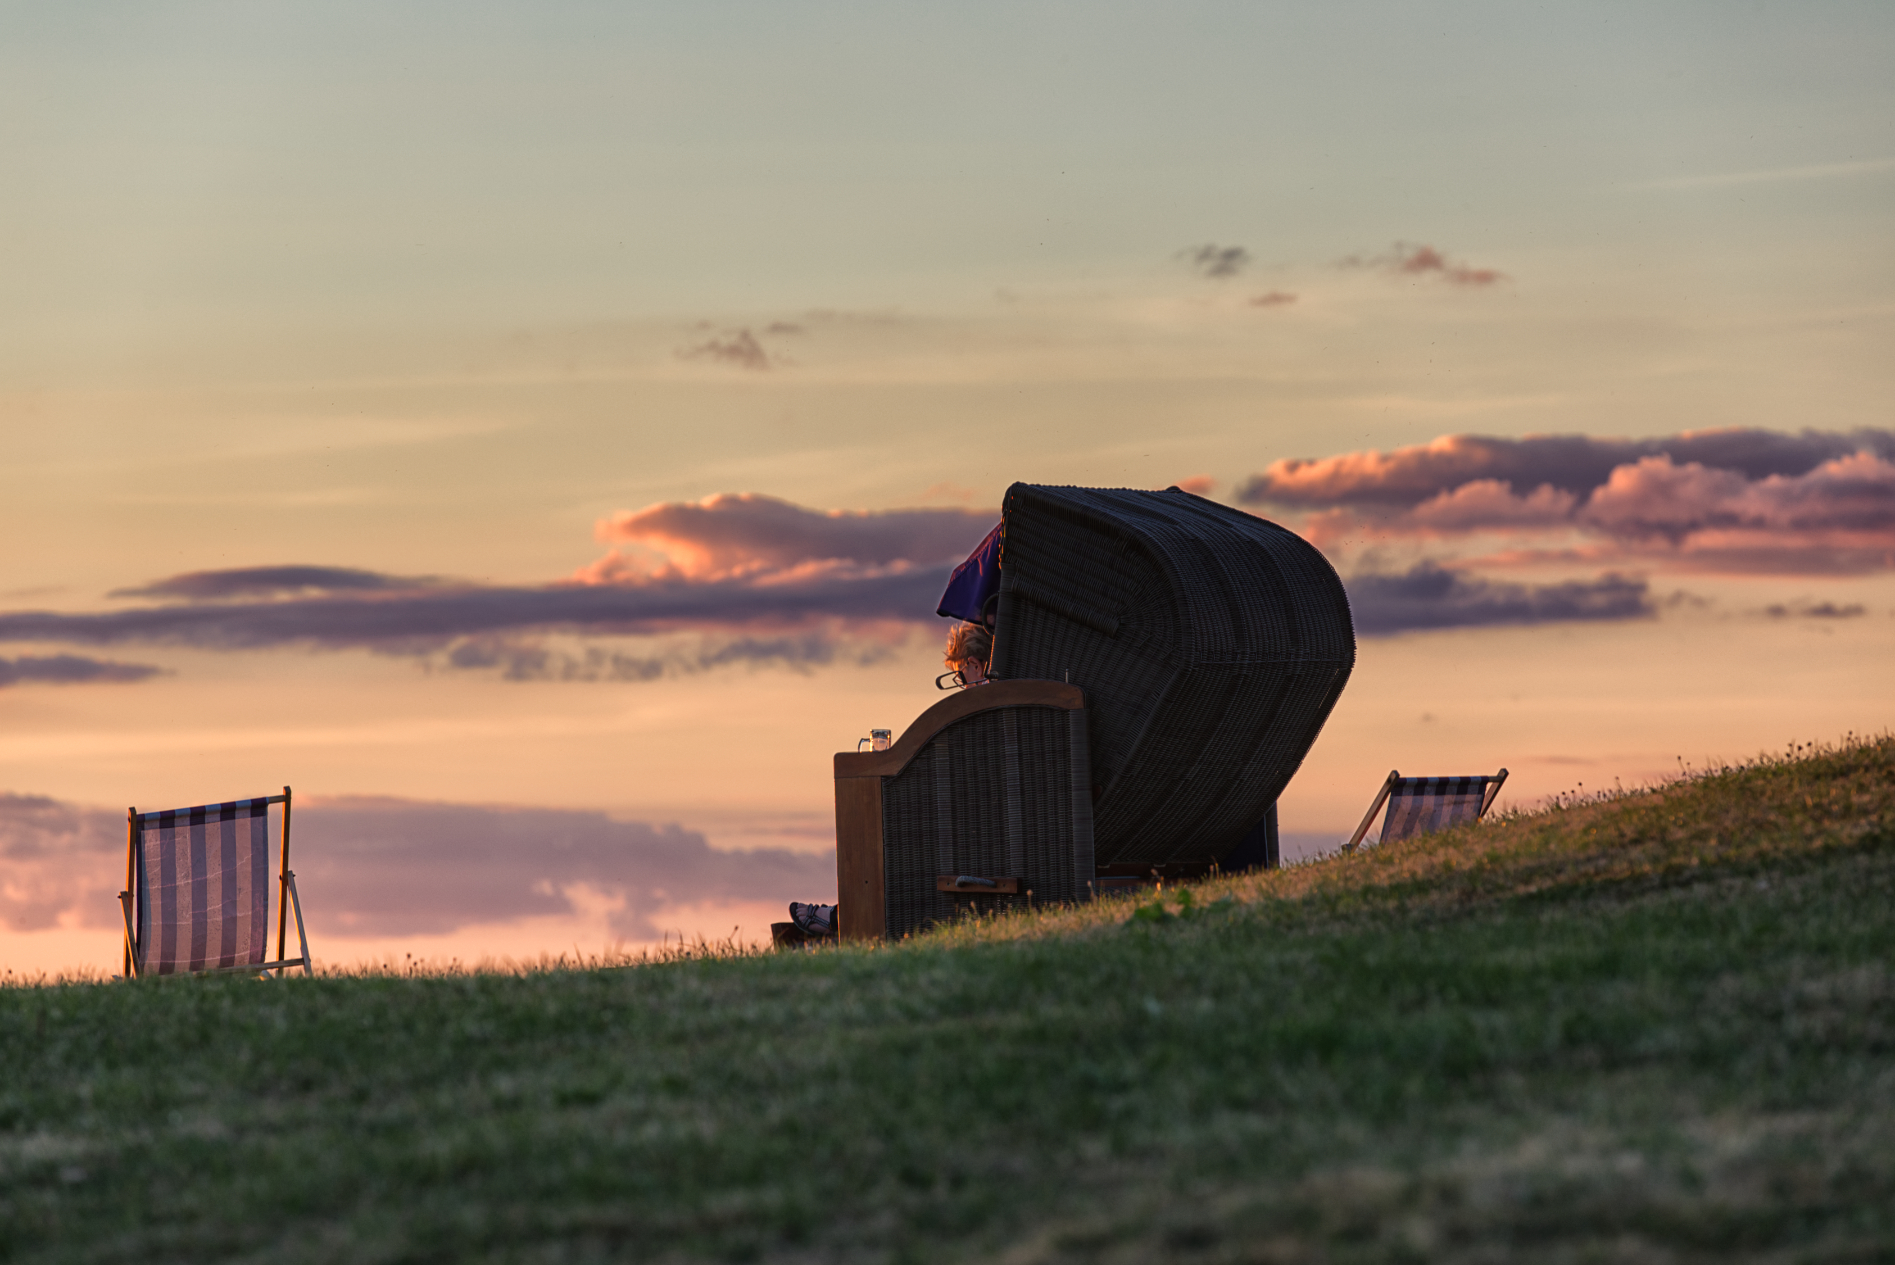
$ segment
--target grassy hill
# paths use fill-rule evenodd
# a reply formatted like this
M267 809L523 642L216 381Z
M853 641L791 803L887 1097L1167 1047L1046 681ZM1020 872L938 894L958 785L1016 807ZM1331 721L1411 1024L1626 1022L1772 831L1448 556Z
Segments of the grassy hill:
M1895 1258L1895 739L1760 760L1642 793L1577 802L1356 855L1088 907L979 922L887 948L792 955L709 955L628 969L246 982L226 979L0 988L0 1258L12 1260L555 1261L607 1259L1124 1261L1879 1260Z

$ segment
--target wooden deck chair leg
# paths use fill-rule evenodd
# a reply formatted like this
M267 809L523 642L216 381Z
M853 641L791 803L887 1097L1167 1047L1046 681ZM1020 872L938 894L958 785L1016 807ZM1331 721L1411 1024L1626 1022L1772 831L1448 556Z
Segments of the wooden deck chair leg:
M279 908L279 929L277 959L282 961L285 957L286 920L288 913L288 894L290 890L291 879L288 862L289 858L291 804L291 788L285 785L283 799L283 818L280 855Z
M124 918L125 934L124 943L125 979L137 978L137 960L132 905L134 900L130 890L119 893Z
M1493 780L1489 781L1480 811L1477 815L1477 819L1484 817L1496 799L1498 794L1508 775L1508 770L1503 766Z
M126 906L127 920L127 935L125 952L124 973L127 978L133 978L137 948L130 913L129 900L134 889L138 819L136 806L128 808L128 845L126 887L121 896L121 903Z
M303 918L293 872L286 872L288 890L298 932L301 963L306 975L313 974ZM279 970L279 978L284 973Z
M1344 852L1353 852L1369 828L1377 812L1382 808L1400 777L1398 770L1391 771L1361 822L1344 847Z

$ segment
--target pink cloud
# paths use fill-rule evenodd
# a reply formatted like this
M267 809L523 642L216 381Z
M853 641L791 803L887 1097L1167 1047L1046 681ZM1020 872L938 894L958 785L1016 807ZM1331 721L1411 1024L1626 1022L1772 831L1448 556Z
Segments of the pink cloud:
M1895 430L1777 432L1755 428L1728 428L1641 439L1569 435L1487 436L1463 434L1442 436L1427 444L1382 451L1351 452L1321 459L1280 459L1239 486L1238 497L1247 503L1292 506L1412 506L1477 479L1497 479L1518 490L1545 485L1584 496L1605 482L1614 469L1649 456L1665 455L1680 463L1696 462L1712 469L1734 470L1755 481L1773 475L1804 475L1829 460L1867 451L1895 461Z
M1514 484L1527 462L1512 460L1521 441L1466 435L1447 435L1426 444L1388 451L1366 450L1317 459L1281 458L1240 487L1239 497L1246 502L1294 505L1414 505L1474 480L1490 478ZM1581 448L1590 442L1583 437L1545 437L1565 448ZM1577 454L1546 452L1537 464L1552 465ZM1610 462L1597 472L1602 476L1610 470Z
M81 926L108 927L123 923L115 895L124 879L125 815L104 810L82 808L45 797L0 793L0 924L17 931L43 930L57 925L62 914L71 911Z
M1309 538L1328 547L1358 540L1500 534L1516 537L1516 544L1485 561L1654 562L1695 570L1845 574L1895 568L1895 436L1885 431L1788 435L1757 431L1716 431L1639 441L1553 435L1518 439L1454 435L1394 452L1358 452L1312 461L1281 460L1240 488L1242 500L1313 507L1302 525Z
M1524 496L1517 495L1506 482L1480 478L1439 494L1408 510L1339 508L1317 511L1306 516L1301 525L1302 534L1320 547L1338 546L1350 541L1450 537L1481 533L1515 534L1572 529L1577 495L1543 484Z
M1668 457L1653 457L1615 470L1605 486L1595 492L1582 514L1584 521L1621 540L1644 543L1662 539L1695 565L1717 570L1851 573L1895 567L1895 463L1866 452L1830 461L1801 476L1774 475L1752 482L1730 471L1709 470L1699 464L1674 465Z
M1611 534L1634 539L1662 537L1677 545L1695 530L1724 523L1737 523L1737 506L1753 485L1735 471L1709 469L1697 463L1674 464L1670 457L1662 454L1616 468L1601 487L1593 492L1586 507L1585 521Z
M677 574L699 580L746 576L824 564L867 568L959 562L999 518L998 512L943 507L887 510L815 510L757 493L716 494L696 502L665 502L610 516L596 524L595 535L603 541L641 545L663 554ZM627 564L607 563L601 571L587 575L591 583L625 578Z
M157 601L108 611L0 611L0 643L167 644L231 650L294 647L412 656L441 669L489 670L517 680L638 681L743 663L806 670L830 663L873 662L920 624L929 624L951 568L989 532L998 513L960 508L823 511L756 494L722 494L696 502L665 503L611 516L597 524L600 538L644 551L644 557L614 551L572 576L538 585L498 585L301 564L187 573L120 592ZM0 661L0 686L12 680L130 680L156 669L59 655ZM668 642L625 644L623 638L668 637Z
M1479 479L1440 493L1410 511L1409 518L1419 529L1448 533L1504 528L1544 528L1562 526L1570 521L1578 497L1543 483L1525 496L1516 495L1510 485L1497 479Z
M971 503L977 494L975 489L949 481L940 481L929 486L921 495L922 502L948 501L964 504Z
M1351 256L1342 261L1344 267L1372 268L1394 275L1417 277L1436 277L1454 286L1486 287L1507 279L1507 274L1491 268L1477 268L1455 261L1431 245L1398 242L1387 252L1374 256Z

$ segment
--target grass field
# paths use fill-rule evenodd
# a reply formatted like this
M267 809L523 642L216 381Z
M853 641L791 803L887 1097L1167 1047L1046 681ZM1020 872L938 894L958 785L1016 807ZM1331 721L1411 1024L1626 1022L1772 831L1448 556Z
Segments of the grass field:
M0 989L0 1258L11 1260L540 1261L654 1259L1082 1262L1895 1260L1895 742L1885 738L1763 760L1638 794L1564 805L1347 857L1089 907L969 924L893 947L786 955L715 954L625 969L52 985Z

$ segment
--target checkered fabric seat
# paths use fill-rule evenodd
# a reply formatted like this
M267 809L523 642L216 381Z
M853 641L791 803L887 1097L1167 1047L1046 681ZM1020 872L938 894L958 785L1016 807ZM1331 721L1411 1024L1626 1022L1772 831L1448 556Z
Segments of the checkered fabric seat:
M127 975L135 976L237 971L259 973L299 966L309 972L309 956L294 876L287 868L290 787L283 794L151 813L128 809L127 889L120 894L126 929L125 962ZM269 807L283 804L277 961L266 961L270 882ZM284 960L287 914L294 910L302 956Z
M1385 844L1480 819L1489 810L1509 772L1503 767L1497 774L1451 777L1403 777L1393 769L1344 850L1353 851L1366 833L1378 810L1387 802L1387 811L1379 841Z

